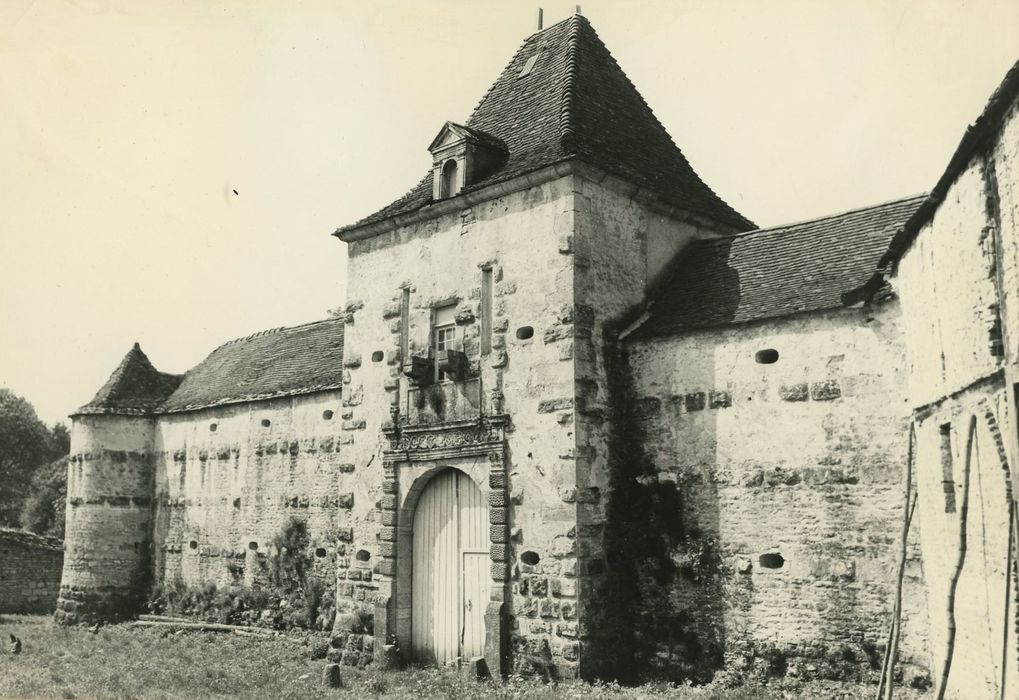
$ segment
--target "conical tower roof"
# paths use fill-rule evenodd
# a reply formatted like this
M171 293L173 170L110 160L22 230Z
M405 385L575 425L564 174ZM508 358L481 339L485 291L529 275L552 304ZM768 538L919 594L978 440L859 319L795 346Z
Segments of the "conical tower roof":
M501 168L462 190L474 190L558 163L575 158L649 189L665 201L739 231L752 229L754 225L715 194L699 177L612 56L585 17L576 15L528 37L477 107L465 126L505 143L509 155ZM351 226L339 230L346 231L418 209L432 203L432 176L430 172L416 187L399 200Z
M86 414L105 414L142 415L150 413L172 394L182 380L182 376L162 373L155 369L136 342L116 369L91 401L79 409L75 415Z

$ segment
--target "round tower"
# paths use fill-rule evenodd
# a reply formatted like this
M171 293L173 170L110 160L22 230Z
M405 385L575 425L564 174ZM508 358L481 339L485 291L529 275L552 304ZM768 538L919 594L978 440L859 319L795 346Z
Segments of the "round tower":
M148 594L151 575L151 532L154 471L155 411L179 382L179 377L158 373L136 344L94 399L72 416L71 453L68 469L64 568L55 619L66 624L124 619L138 613Z

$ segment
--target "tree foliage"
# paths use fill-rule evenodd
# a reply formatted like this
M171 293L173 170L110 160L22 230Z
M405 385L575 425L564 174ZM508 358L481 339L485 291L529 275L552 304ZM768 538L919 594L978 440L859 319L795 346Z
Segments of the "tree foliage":
M33 477L41 467L67 454L69 450L69 434L65 425L59 423L51 430L39 418L31 403L7 389L0 387L0 526L20 527L22 513L26 500L32 492Z
M66 488L68 457L64 456L37 469L29 486L29 492L23 503L21 518L21 524L25 529L38 534L56 537L63 539L65 522Z

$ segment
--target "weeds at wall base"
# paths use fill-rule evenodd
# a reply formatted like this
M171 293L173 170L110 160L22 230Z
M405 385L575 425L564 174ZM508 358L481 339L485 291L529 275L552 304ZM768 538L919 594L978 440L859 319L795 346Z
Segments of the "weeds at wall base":
M335 586L332 581L312 575L314 556L306 523L299 518L290 518L274 539L269 556L257 560L260 568L255 578L262 582L247 586L239 583L244 570L232 569L233 583L223 586L210 582L197 586L188 585L179 577L153 587L147 605L151 613L194 618L208 622L266 627L279 630L294 629L331 630L336 617Z

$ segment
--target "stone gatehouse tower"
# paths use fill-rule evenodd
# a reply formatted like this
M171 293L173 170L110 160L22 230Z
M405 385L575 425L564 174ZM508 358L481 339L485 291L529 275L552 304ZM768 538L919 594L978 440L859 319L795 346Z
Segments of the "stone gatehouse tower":
M550 654L562 673L574 674L582 660L587 595L603 569L602 535L607 481L607 387L605 331L640 300L665 263L690 240L729 234L752 227L699 179L583 17L575 16L527 39L464 126L447 122L431 144L434 168L409 195L366 219L336 232L348 245L349 265L344 386L353 442L347 449L353 464L366 464L377 454L382 430L381 587L388 592L387 631L418 646L445 648L438 629L433 640L418 639L416 630L442 623L414 617L424 582L416 582L420 499L437 471L451 468L466 476L485 500L475 541L482 556L488 667L501 669L512 638L532 645L529 654ZM415 374L401 372L401 363L416 357Z
M898 536L905 511L902 483L914 420L905 388L909 339L898 298L913 287L895 278L888 258L933 205L922 195L761 231L702 182L586 20L579 14L528 37L465 123L437 124L428 173L405 197L336 233L348 251L348 297L340 317L228 341L183 377L158 373L137 346L75 420L68 488L68 544L58 617L69 622L134 615L151 583L259 585L257 570L281 524L295 517L307 524L315 575L329 581L340 610L371 609L375 638L345 652L344 662L364 664L398 650L403 658L448 663L483 656L492 673L550 669L561 677L634 674L680 677L781 656L783 669L865 668L886 636L902 549L901 660L917 678L936 666L928 639L938 628L915 529L902 548ZM1005 578L1004 565L986 568L983 579Z

